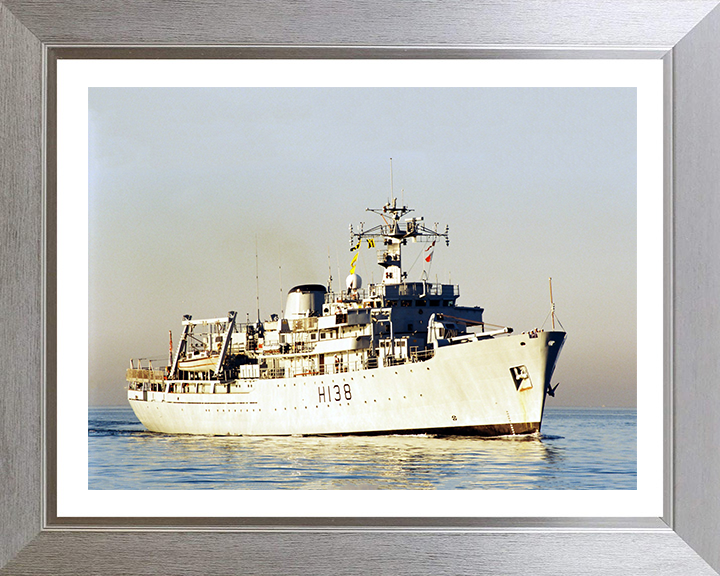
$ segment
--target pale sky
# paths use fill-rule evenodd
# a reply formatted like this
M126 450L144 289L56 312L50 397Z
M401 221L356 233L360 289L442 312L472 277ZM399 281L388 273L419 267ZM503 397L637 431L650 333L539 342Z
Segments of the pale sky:
M364 209L381 207L391 195L390 157L392 161L395 194L430 224L450 225L450 247L437 246L429 278L460 285L459 305L485 307L485 321L524 331L542 326L549 310L548 277L552 276L557 316L569 334L553 380L561 385L548 406L636 406L637 340L637 104L635 88L591 88L206 89L91 88L89 92L89 404L125 405L124 374L131 357L168 357L168 329L178 338L182 314L216 318L236 309L241 319L256 317L255 247L258 242L261 317L266 318L284 308L284 292L300 283L328 283L328 251L336 289L349 271L349 224L371 226L381 221ZM381 278L374 251L363 247L357 269L365 283ZM422 260L411 268L421 244L403 253L410 280L419 280Z

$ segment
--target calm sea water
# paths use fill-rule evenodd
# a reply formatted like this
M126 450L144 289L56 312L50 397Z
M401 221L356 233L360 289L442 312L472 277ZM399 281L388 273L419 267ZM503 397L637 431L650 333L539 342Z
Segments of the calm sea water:
M95 408L89 409L89 489L439 489L637 489L637 454L636 413L635 409L603 409L547 408L541 435L529 437L487 439L472 437L395 436L353 437L218 437L167 435L147 432L129 407Z

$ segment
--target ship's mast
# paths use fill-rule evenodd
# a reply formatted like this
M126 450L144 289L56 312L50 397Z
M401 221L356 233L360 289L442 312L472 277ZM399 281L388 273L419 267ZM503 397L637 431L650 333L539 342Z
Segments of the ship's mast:
M437 223L434 229L426 228L423 217L401 219L413 210L404 205L397 207L397 198L393 197L382 209L367 208L367 211L380 215L385 223L364 231L362 222L360 232L354 232L350 225L351 245L355 246L364 239L383 238L383 248L378 249L378 264L384 268L383 284L399 284L405 279L406 275L402 270L402 246L406 244L409 238L412 242L433 242L441 238L445 239L446 244L449 244L449 229L447 225L444 233L437 231Z
M550 276L549 280L550 298L551 307L552 325L552 329L555 330L555 306L553 298L552 285L552 279Z

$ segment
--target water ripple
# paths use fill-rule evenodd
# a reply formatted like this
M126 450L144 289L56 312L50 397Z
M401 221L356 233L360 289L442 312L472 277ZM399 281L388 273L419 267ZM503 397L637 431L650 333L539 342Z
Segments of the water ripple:
M541 433L529 436L486 439L474 437L437 437L433 435L353 437L215 437L148 433L136 419L130 408L91 408L89 414L89 489L102 489L466 489L636 489L636 422L634 410L548 409Z

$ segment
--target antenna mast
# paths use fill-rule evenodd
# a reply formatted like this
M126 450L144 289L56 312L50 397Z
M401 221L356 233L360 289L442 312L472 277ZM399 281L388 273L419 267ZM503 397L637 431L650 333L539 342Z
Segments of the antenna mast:
M555 305L553 300L552 285L552 279L550 276L549 281L550 298L551 308L552 329L555 330Z
M394 198L393 176L392 159L393 158L390 158L390 162L391 180L391 203Z
M383 248L378 251L378 264L386 269L383 275L383 284L401 284L408 274L402 271L401 249L409 240L413 242L430 242L434 244L437 240L443 239L449 244L449 228L443 233L437 231L437 224L434 229L426 227L422 217L410 218L403 218L409 213L414 211L406 206L397 207L396 200L396 197L380 209L368 208L367 211L375 213L381 216L384 223L366 230L362 225L359 232L354 232L351 225L350 232L352 245L365 239L372 240L372 245L375 246L375 237L383 241Z
M256 291L257 313L257 319L260 323L260 316L259 293L259 277L258 254L258 244L257 233L256 236L256 255L255 253L256 259Z
M327 288L328 293L332 293L332 281L333 279L331 271L330 249L328 245L328 275L329 273L328 280L328 290Z

